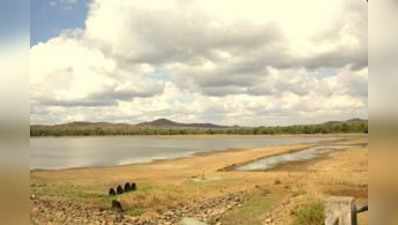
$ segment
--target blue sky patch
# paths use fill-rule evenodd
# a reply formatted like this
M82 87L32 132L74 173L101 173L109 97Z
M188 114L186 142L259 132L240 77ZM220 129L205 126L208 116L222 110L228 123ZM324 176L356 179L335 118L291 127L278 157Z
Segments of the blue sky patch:
M41 42L45 42L50 39L59 35L63 31L67 29L84 28L85 20L87 16L88 8L88 0L32 0L31 5L31 47Z

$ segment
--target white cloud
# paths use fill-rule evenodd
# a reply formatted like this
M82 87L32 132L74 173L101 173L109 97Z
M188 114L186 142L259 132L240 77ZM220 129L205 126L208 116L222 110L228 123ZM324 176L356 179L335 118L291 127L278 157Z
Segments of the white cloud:
M135 97L149 97L161 93L163 88L163 82L149 77L148 73L155 71L151 66L144 64L137 64L133 66L129 66L128 70L117 66L117 62L113 59L106 56L99 50L90 46L81 39L62 36L51 40L47 43L34 46L31 50L31 84L32 100L44 105L86 106L107 105L116 104L118 100L123 100L127 101Z
M333 119L343 119L356 116L367 116L367 5L359 1L338 0L331 2L326 0L294 1L273 1L253 0L249 1L171 0L122 1L92 0L85 30L69 31L45 43L33 47L31 51L32 65L32 108L40 108L32 113L32 122L75 120L79 119L96 120L129 121L134 122L162 117L190 122L207 120L220 123L257 125L261 123L295 123ZM72 4L78 1L64 1Z

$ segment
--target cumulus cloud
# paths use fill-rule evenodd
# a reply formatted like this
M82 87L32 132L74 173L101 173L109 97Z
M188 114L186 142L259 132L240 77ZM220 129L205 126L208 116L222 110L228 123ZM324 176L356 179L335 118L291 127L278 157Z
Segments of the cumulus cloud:
M137 64L126 69L119 66L115 60L104 55L100 50L87 44L84 40L80 40L79 37L61 36L46 43L33 46L31 50L31 90L32 100L45 105L70 106L89 106L114 105L119 100L129 100L135 97L150 97L161 93L163 88L163 82L155 79L147 75L155 70L150 65L144 64Z
M32 112L32 121L56 120L61 121L83 119L94 120L84 116L93 110L97 120L125 121L130 122L146 120L162 117L190 122L199 121L248 125L278 121L282 123L317 121L329 118L343 119L355 116L367 116L367 86L368 82L367 55L367 5L360 1L344 1L310 0L305 2L284 0L278 1L252 0L248 1L174 0L118 1L92 0L84 30L66 31L58 37L32 47L31 51L32 67L31 71L32 103L35 108L43 108ZM307 118L310 112L314 118Z

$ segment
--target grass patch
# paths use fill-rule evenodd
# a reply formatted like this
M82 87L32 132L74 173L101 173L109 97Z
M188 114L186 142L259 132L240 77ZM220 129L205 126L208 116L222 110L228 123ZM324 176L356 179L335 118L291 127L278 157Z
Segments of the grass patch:
M183 198L185 191L175 186L170 185L157 185L153 186L148 184L141 184L139 189L137 191L128 193L120 196L119 198L127 211L127 214L134 216L139 216L145 213L161 213L171 208L176 208Z
M107 195L106 194L91 190L87 188L79 186L73 185L43 185L41 186L32 188L32 192L37 195L39 196L56 197L61 197L74 199L93 198L97 198L104 197Z
M62 199L76 202L80 202L93 204L100 207L109 207L110 203L113 198L108 196L107 194L97 190L93 188L66 184L62 185L56 184L50 185L41 185L32 187L32 193L38 196L46 198L55 199Z
M142 216L140 215L144 214L145 210L142 208L130 208L125 212L129 215L134 217L137 216Z
M240 207L235 208L229 212L224 215L221 220L221 224L232 225L261 225L264 223L265 215L277 201L281 199L281 194L267 194L267 192L261 191L257 191Z
M295 211L295 218L293 224L294 225L322 225L324 224L325 216L324 214L325 208L324 204L321 201L317 200L313 200L313 201L307 204Z
M127 212L133 214L142 214L142 212L149 213L162 213L168 210L194 204L200 202L206 198L212 198L224 195L224 188L231 184L222 180L215 180L207 182L196 182L191 180L187 180L181 185L155 185L147 183L141 184L139 189L135 192L131 194L122 195L120 199L126 208Z

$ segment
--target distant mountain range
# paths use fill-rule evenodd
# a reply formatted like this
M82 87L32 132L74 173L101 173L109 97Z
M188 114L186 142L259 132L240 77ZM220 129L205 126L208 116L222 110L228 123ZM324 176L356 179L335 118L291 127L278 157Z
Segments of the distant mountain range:
M167 128L215 128L213 129L220 128L229 128L228 126L216 125L217 124L207 123L181 123L166 119L158 119L153 121L140 123L136 124L136 126L145 127Z
M210 123L182 123L163 118L158 119L151 121L138 123L136 124L120 123L98 122L82 122L84 121L77 122L73 122L61 124L53 125L33 125L30 127L54 127L65 128L69 127L73 128L96 127L103 127L110 128L108 127L121 128L131 127L140 128L198 128L213 129L236 128L240 128L240 126L229 126L221 125ZM352 119L345 121L330 121L323 123L317 125L327 125L350 124L355 124L368 123L368 120L357 118Z
M205 129L218 129L233 128L230 126L226 126L209 123L182 123L162 118L163 119L158 119L151 121L143 122L135 124L121 123L97 122L91 122L79 121L61 124L49 125L31 125L31 128L35 129L36 128L50 128L69 129L67 128L76 129L81 129L88 128L86 129L99 128L108 128L119 129L126 128L130 129L151 128L159 128L164 129L168 128L172 129L187 128L198 129L196 128Z

